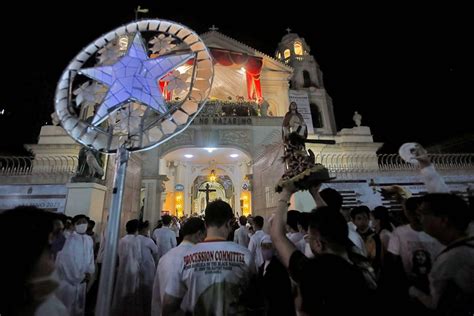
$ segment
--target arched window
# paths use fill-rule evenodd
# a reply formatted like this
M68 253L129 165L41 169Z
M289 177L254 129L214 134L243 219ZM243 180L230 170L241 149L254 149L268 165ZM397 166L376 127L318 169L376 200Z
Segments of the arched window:
M312 103L311 102L310 107L311 112L313 127L316 128L322 128L323 126L322 114L321 113L318 106L316 104Z
M289 49L285 49L284 52L284 58L286 59L290 57L290 53L291 54Z
M277 59L281 59L281 54L279 51L277 54Z
M303 87L307 88L311 86L311 79L310 75L308 71L304 70L303 73Z
M301 42L297 41L294 44L294 49L295 55L301 56L302 54L303 56L303 48Z

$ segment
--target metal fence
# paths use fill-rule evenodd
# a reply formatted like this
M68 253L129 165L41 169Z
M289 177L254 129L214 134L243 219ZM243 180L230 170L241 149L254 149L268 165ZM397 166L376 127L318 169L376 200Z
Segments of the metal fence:
M398 154L384 154L380 155L353 153L355 154L339 153L330 153L328 154L321 154L316 156L316 162L321 163L329 169L333 173L352 173L373 172L396 171L415 171L418 167L403 161ZM78 165L78 158L75 156L59 156L22 157L16 156L0 156L0 176L44 175L73 174L76 172ZM474 169L474 154L434 154L430 156L432 162L438 170L465 170Z
M330 153L324 154L316 155L316 162L320 163L327 167L332 173L351 172L349 173L371 172L400 171L414 171L418 169L418 166L406 162L397 154L385 154L377 155L373 154L347 153ZM436 169L441 170L465 170L474 169L474 154L467 153L463 154L434 154L429 156Z
M78 158L75 156L56 155L58 156L23 157L15 156L0 156L0 176L26 176L30 175L49 176L55 176L59 174L73 174L76 172L78 164Z

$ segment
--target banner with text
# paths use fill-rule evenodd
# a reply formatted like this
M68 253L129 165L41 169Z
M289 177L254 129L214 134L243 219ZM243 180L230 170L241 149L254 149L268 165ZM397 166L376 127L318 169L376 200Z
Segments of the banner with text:
M290 102L294 101L297 105L297 109L298 111L303 117L307 126L308 134L314 134L314 130L312 120L310 105L308 93L304 91L289 90L289 98Z
M64 213L67 193L67 189L65 185L25 185L20 184L16 185L0 185L0 211L13 208L22 205L29 205L56 212Z

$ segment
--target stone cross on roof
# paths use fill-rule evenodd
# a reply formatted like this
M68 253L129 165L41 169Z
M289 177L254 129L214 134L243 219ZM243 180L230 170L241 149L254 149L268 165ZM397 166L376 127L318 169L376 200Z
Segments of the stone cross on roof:
M292 31L289 27L286 29L286 30L288 34Z
M209 28L210 31L216 31L220 29L213 24L212 27Z

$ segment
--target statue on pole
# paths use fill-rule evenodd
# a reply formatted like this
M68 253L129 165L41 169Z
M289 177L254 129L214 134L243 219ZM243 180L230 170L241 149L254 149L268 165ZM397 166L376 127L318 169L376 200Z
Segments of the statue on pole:
M285 172L274 190L281 193L282 187L287 186L294 187L300 190L306 190L318 182L325 182L331 180L328 169L321 164L315 162L315 155L310 149L306 150L305 142L320 143L335 143L332 141L307 140L308 131L302 115L298 112L296 102L291 102L289 106L289 110L285 115L282 126L282 134L284 149L284 154L282 159L285 164Z

